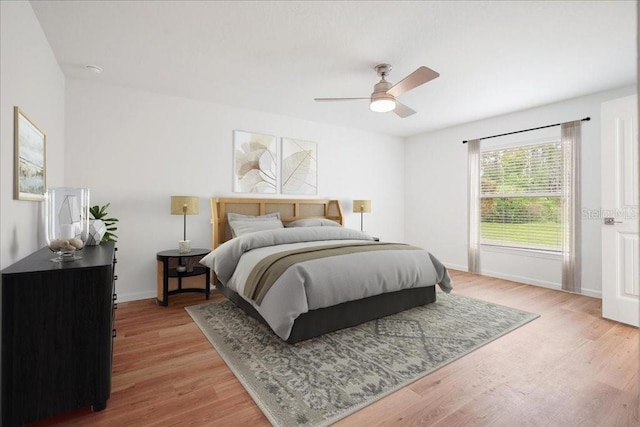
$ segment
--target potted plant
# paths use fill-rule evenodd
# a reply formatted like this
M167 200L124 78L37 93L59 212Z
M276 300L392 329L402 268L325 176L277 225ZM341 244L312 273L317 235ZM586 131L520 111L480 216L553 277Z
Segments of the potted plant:
M92 245L97 245L101 242L112 241L117 241L117 237L114 233L117 229L116 223L118 222L118 218L107 217L108 213L107 210L110 205L110 203L105 204L107 205L99 206L98 205L90 207L89 211L93 219L90 221L89 228L90 230L87 244Z

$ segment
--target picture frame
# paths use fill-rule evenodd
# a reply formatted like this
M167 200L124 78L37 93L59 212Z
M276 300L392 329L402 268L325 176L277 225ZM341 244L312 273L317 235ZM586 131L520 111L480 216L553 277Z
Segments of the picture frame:
M317 162L317 143L315 142L283 137L281 140L281 151L282 155L281 164L281 193L291 195L318 195Z
M44 199L46 191L46 135L18 106L14 106L14 199L19 200L41 201Z
M244 193L277 194L279 186L278 147L276 136L238 130L234 130L233 187L233 192Z

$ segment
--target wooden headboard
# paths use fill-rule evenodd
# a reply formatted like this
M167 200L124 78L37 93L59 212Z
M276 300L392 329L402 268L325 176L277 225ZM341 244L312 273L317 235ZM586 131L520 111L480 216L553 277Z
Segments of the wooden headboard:
M231 238L231 233L227 219L226 213L237 213L256 216L270 213L279 212L283 223L285 223L304 218L324 218L333 220L343 225L343 211L339 200L319 199L281 199L233 198L211 198L212 249L214 249Z

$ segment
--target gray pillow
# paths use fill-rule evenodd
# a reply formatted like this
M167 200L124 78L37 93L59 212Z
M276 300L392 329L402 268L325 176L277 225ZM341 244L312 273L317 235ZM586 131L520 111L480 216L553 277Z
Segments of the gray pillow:
M290 222L290 223L286 224L286 227L308 227L325 226L329 226L342 227L338 222L324 218L305 218Z
M240 213L227 213L227 217L228 221L240 219L257 220L266 220L275 218L277 219L281 219L280 212L271 213L259 216L239 214Z
M264 230L280 228L284 227L280 219L280 213L276 212L260 216L255 216L232 213L228 213L227 217L232 233L232 237L238 237L250 233Z

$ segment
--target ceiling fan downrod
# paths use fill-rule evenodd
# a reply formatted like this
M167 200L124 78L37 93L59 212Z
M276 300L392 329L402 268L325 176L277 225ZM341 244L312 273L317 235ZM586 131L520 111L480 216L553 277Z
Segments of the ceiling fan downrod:
M390 64L380 64L375 66L375 70L381 78L380 82L374 85L374 90L371 95L370 110L376 112L388 112L393 111L396 107L396 102L394 97L386 92L393 86L390 82L386 81L385 77L388 75L392 68Z

